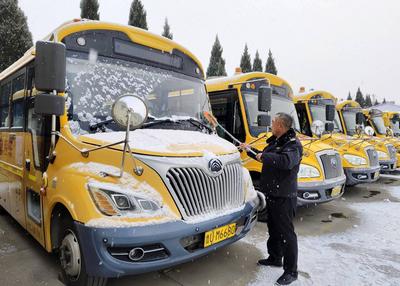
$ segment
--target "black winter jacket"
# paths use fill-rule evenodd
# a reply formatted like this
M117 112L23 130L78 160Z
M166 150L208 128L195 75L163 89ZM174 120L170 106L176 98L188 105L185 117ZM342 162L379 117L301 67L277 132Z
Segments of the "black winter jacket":
M303 152L302 146L300 142L296 137L296 133L293 129L289 129L288 132L283 135L279 138L272 136L267 139L267 144L262 153L262 171L260 181L260 190L268 197L297 197L297 176ZM255 159L255 157L251 152L247 152L249 156ZM256 153L260 151L253 149Z

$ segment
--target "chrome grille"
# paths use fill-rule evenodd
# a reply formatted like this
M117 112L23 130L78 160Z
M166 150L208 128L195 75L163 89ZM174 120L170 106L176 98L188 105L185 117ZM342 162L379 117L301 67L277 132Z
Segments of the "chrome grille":
M390 144L388 144L387 146L386 144L387 150L388 148L389 154L391 159L396 159L396 150L394 146Z
M372 167L379 166L379 158L377 152L373 149L368 149L366 150L369 160L370 166Z
M343 172L341 159L340 155L336 153L337 154L324 154L320 155L320 157L323 167L326 179L330 179L334 178L339 177L341 176Z
M223 210L230 209L241 206L244 201L243 171L240 163L232 163L224 166L222 173L215 177L209 175L200 168L173 168L169 169L166 176L176 196L180 203L180 211L187 217L193 217Z

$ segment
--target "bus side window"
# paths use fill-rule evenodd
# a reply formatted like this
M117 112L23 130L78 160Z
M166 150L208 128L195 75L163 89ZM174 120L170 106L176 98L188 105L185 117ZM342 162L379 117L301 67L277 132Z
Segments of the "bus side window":
M11 81L4 83L1 87L0 102L0 128L10 127L9 126L9 101L11 93Z
M311 131L310 125L308 119L306 107L307 106L303 103L299 103L295 105L299 121L301 134L302 133L309 136L312 136Z
M12 118L11 127L18 128L23 128L24 126L24 97L25 73L24 73L12 80L12 111L11 109L12 114Z
M225 92L216 93L209 97L211 102L213 115L217 118L218 122L229 132L233 134L239 140L243 142L245 138L242 116L240 110L240 105L238 100L238 96L236 91L223 91ZM228 140L229 141L233 140L219 128L217 128L218 135Z

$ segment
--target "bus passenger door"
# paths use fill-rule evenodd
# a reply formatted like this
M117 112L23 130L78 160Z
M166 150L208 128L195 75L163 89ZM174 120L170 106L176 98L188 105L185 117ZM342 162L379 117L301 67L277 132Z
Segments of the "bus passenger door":
M45 246L44 224L43 217L43 197L40 192L40 189L42 185L42 175L47 166L46 156L48 155L48 150L50 142L50 123L51 119L34 113L34 98L31 90L28 90L28 94L25 111L26 117L25 150L25 160L24 162L25 174L26 212L26 223L28 232L44 246ZM29 69L28 84L28 89L32 84L32 79L30 79L32 71Z

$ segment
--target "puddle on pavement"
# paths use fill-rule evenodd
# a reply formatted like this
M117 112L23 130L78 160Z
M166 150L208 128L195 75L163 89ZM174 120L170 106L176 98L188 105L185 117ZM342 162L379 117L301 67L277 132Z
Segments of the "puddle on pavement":
M321 220L321 222L326 223L330 223L333 221L331 220Z
M369 191L370 194L362 197L365 198L370 198L375 196L379 194L381 194L381 192L379 191Z
M398 180L390 178L388 178L382 183L387 184L392 184L398 181Z
M349 217L347 216L342 213L332 213L331 216L335 218L342 218L346 219Z

